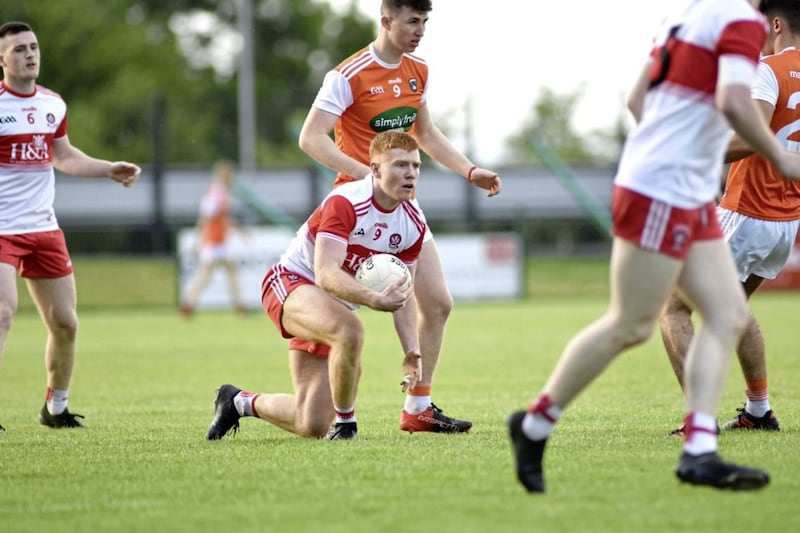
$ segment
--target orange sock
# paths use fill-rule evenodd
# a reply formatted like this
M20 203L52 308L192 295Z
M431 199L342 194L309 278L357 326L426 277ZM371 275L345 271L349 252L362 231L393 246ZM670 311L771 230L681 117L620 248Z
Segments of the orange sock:
M746 381L746 391L747 401L745 405L745 411L751 415L757 417L764 417L771 409L769 402L769 398L766 379L760 379L762 380Z
M768 394L767 379L759 379L761 380L749 381L746 382L746 395L749 400L754 401L762 401L768 399Z
M431 404L431 384L421 385L423 384L417 384L413 389L409 389L406 396L404 410L410 414L418 414L428 409Z
M414 396L430 396L431 392L431 384L423 385L418 383L414 388L409 390L407 394Z

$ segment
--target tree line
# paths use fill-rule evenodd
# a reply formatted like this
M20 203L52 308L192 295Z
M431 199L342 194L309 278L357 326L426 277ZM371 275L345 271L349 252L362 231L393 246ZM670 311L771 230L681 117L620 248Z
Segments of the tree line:
M237 0L27 0L3 8L3 21L18 20L30 23L38 37L42 55L39 83L61 94L67 103L70 140L91 154L110 159L126 159L149 164L159 150L164 163L208 165L221 158L238 159L237 16ZM353 6L344 14L337 13L323 0L253 0L255 84L256 162L259 167L280 163L308 163L308 158L297 149L297 132L326 71L376 37L375 17L366 17ZM545 89L531 109L530 118L521 130L508 137L509 162L530 162L537 158L530 142L533 135L542 136L556 154L570 161L605 159L572 130L570 119L581 94L558 95Z
M30 0L3 7L3 21L18 20L29 23L37 34L42 55L39 83L61 94L67 102L70 140L90 154L112 159L124 158L146 164L154 158L153 131L160 127L165 133L161 149L168 164L208 164L220 158L238 159L237 96L237 76L229 68L236 55L236 40L219 38L236 35L236 0ZM340 16L325 2L274 1L253 3L257 143L256 150L259 165L307 160L296 147L297 128L315 95L325 71L374 38L374 22L353 9ZM153 103L163 101L163 112Z

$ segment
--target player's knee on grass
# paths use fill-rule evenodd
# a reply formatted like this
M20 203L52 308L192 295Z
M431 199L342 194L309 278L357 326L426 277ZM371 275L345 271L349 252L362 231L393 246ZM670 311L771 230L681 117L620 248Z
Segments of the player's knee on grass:
M326 435L332 422L332 419L328 417L305 417L303 418L298 418L295 423L295 433L300 436L306 438L320 438Z

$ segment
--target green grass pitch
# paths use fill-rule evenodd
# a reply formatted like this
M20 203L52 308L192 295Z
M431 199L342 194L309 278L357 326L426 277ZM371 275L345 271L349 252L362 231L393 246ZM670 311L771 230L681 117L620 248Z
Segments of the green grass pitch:
M7 532L343 532L521 532L800 531L797 503L800 492L800 360L796 330L800 293L758 293L751 304L766 334L769 358L771 401L783 426L781 433L728 433L719 438L722 457L769 470L773 482L761 492L733 493L680 485L673 473L681 442L665 435L682 421L683 401L658 337L620 357L567 411L550 441L545 462L548 494L530 496L516 483L504 419L510 410L522 408L543 383L569 336L603 312L605 263L588 266L533 262L529 298L519 302L458 303L451 318L433 390L434 401L447 412L476 422L470 435L405 434L396 429L403 398L399 388L401 355L388 315L362 309L367 335L357 409L359 440L345 443L301 439L254 419L243 419L240 434L213 443L204 440L216 387L226 381L254 391L290 391L285 342L261 313L240 318L225 312L199 313L192 321L181 320L160 289L149 306L101 305L113 298L95 293L104 282L78 276L82 303L77 362L69 408L86 416L86 430L49 430L35 420L44 396L43 346L45 333L37 315L23 302L9 337L0 382L0 421L8 431L0 437L0 530ZM744 399L742 378L733 360L721 408L721 419L727 420ZM77 262L76 273L91 269Z

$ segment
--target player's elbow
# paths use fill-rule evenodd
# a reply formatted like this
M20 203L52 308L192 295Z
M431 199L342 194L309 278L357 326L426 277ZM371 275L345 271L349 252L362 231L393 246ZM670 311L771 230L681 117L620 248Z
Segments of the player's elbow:
M298 137L298 145L301 150L308 155L315 158L318 158L320 148L322 140L322 137L326 137L326 135L314 132L314 130L310 130L306 128L303 128Z
M310 149L310 142L307 136L302 130L298 138L298 146L304 153L308 153Z
M337 285L336 280L337 279L336 274L325 268L315 268L315 283L317 287L330 294L335 294Z
M626 103L627 108L633 117L636 123L640 122L642 113L643 103L641 98L636 98L633 94L627 98Z

